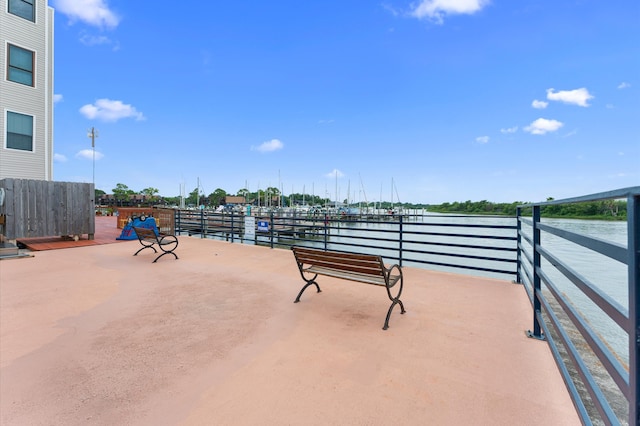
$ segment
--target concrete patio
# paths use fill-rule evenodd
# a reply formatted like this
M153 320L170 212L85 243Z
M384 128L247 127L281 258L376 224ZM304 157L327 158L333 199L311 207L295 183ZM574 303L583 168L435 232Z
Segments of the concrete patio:
M0 261L0 418L2 425L383 425L395 424L474 425L576 425L581 424L546 343L527 338L524 332L532 326L531 306L522 287L504 281L404 267L406 315L394 309L387 332L381 329L389 304L384 288L321 277L322 294L309 289L298 304L291 303L303 284L290 251L180 236L179 261L167 256L154 263L150 250L133 257L139 241L36 252L33 257Z

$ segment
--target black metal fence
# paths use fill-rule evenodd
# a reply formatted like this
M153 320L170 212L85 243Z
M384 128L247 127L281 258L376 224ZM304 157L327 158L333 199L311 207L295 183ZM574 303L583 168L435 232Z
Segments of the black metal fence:
M583 423L628 424L635 425L640 424L639 412L638 353L640 342L640 244L640 186L569 199L525 205L518 208L518 276L522 279L533 306L533 329L530 333L531 337L547 340ZM552 206L617 199L627 200L626 245L587 235L541 221L541 209ZM602 283L593 282L569 262L568 255L579 250L586 250L596 256L611 259L627 269L629 278L613 285L613 290L627 289L627 303L620 303L603 289ZM615 348L610 339L618 332L622 332L629 345L625 348ZM568 246L568 250L550 249L548 241L559 238ZM522 217L523 210L529 211L530 218ZM600 263L606 265L604 258Z
M176 231L182 234L197 235L203 238L215 238L235 242L285 248L295 245L321 248L339 251L364 253L380 255L387 261L401 265L470 271L507 276L515 279L517 272L517 243L515 218L488 216L469 216L402 214L373 214L343 215L330 213L310 214L294 210L287 211L280 209L248 217L236 212L219 213L202 210L176 210Z

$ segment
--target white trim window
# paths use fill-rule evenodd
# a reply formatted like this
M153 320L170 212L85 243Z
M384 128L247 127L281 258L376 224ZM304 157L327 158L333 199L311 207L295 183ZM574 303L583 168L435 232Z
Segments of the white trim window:
M35 4L34 0L8 0L8 12L12 14L23 18L30 21L35 22Z
M6 139L6 148L11 149L34 152L33 142L34 126L34 117L32 116L9 111L7 111L6 120L6 126L7 130Z
M7 80L34 87L34 78L35 52L11 44L7 44L7 58L8 62L7 73Z

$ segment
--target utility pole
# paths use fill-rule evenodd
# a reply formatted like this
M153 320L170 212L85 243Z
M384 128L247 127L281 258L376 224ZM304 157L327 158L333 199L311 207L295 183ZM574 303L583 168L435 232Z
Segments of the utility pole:
M98 130L93 127L89 130L88 131L87 136L91 139L92 143L93 159L93 174L92 181L94 185L94 192L95 190L95 138L99 137Z

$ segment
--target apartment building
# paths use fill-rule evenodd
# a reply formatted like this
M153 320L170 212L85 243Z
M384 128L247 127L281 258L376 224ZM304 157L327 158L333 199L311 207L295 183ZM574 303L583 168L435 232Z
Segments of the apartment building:
M47 0L0 0L0 179L9 178L24 179L53 180L53 107L54 11L47 4Z

